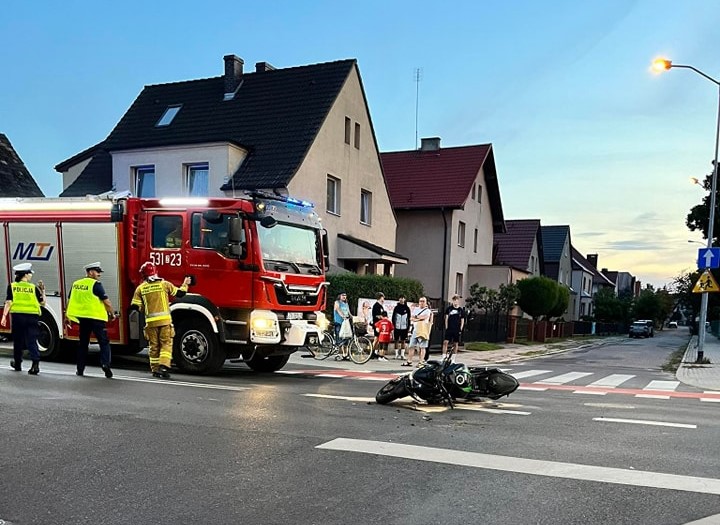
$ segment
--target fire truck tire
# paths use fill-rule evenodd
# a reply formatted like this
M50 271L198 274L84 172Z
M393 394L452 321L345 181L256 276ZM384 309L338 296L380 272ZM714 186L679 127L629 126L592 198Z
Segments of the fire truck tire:
M280 355L278 356L256 357L246 362L247 365L254 371L263 373L274 372L281 369L288 361L290 356L288 355Z
M50 313L42 311L38 325L38 348L42 359L47 360L55 360L59 358L61 353L61 348L59 334L55 321Z
M196 319L188 319L175 325L175 334L173 347L173 361L183 371L196 374L212 374L220 370L224 363L226 354L219 342L217 336L206 322Z

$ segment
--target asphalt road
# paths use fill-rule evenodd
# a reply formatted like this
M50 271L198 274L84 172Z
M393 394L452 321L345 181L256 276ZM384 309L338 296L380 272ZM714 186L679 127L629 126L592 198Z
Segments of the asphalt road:
M654 388L645 398L642 389L654 381L672 381L672 375L658 370L668 353L678 347L679 336L667 333L648 338L511 365L511 372L547 371L522 378L523 389L497 403L481 403L450 410L401 402L379 407L371 400L384 381L376 377L324 377L316 373L256 374L237 364L215 377L174 376L173 382L150 379L143 364L115 359L116 378L107 381L98 369L88 368L89 377L77 378L70 363L43 363L38 378L11 371L4 362L0 368L0 438L0 519L15 524L230 524L344 523L629 524L683 524L711 516L706 523L720 523L720 427L717 402L702 401L696 388L674 389L691 397L659 396ZM630 376L631 388L607 388L607 392L579 393L573 386L612 376ZM286 372L300 372L302 363L288 366Z

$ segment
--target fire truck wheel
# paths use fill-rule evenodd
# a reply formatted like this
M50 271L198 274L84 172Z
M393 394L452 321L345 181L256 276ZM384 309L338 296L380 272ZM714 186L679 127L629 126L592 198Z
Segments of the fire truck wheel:
M281 369L288 361L290 356L288 355L279 355L281 356L256 357L246 362L247 365L253 370L257 372L274 372Z
M38 348L42 359L47 360L54 360L59 358L61 350L58 329L52 315L43 310L38 325Z
M175 325L176 334L174 338L173 359L180 369L189 373L202 374L211 374L220 370L225 360L225 352L219 343L216 335L205 322L194 319L188 319Z

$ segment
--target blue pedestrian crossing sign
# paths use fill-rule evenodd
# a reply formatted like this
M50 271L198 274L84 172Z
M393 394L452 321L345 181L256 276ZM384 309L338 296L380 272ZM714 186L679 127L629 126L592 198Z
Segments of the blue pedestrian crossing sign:
M698 280L695 284L692 290L693 293L720 292L720 288L709 270L706 269L701 275Z
M715 268L720 268L720 248L703 248L698 250L698 269Z

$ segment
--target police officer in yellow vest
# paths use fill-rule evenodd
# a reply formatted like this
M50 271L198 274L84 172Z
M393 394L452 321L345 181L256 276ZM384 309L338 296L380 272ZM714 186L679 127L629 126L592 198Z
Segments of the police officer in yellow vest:
M111 302L99 280L103 270L99 261L85 265L86 277L73 282L66 313L67 320L79 323L79 343L77 353L77 368L76 375L83 377L91 334L94 334L100 347L100 354L101 366L106 378L113 378L111 367L111 352L107 330L107 322L116 318Z
M32 375L37 375L39 371L39 364L40 356L37 342L38 330L38 324L41 312L41 305L45 305L44 287L40 280L37 287L30 282L33 272L31 263L22 263L13 267L15 274L14 282L8 285L5 304L0 325L6 327L8 314L12 314L13 359L9 365L16 371L21 371L22 355L25 349L29 350L33 366L27 372Z
M166 379L170 378L169 370L171 365L174 330L169 305L169 296L182 297L186 294L191 278L186 276L183 283L179 288L159 277L155 265L150 262L146 262L140 267L140 272L145 281L136 288L130 307L140 310L145 315L146 325L144 329L144 334L149 344L149 359L152 376Z

